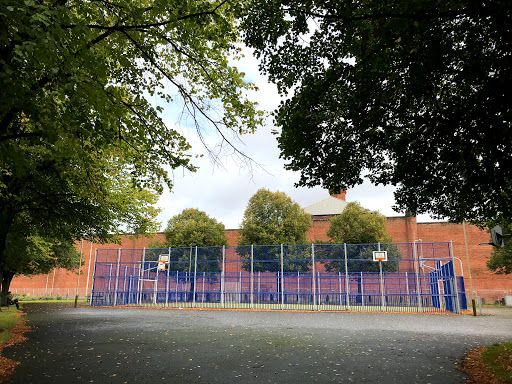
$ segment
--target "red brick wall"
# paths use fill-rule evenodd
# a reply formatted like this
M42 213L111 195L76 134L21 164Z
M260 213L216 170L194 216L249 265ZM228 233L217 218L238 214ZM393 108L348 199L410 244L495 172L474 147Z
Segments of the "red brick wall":
M477 227L466 223L466 229L469 259L473 289L479 291L478 294L485 297L486 290L508 290L512 291L512 275L498 275L491 272L486 268L486 263L492 252L492 246L488 245L478 245L481 243L488 243L490 240L490 236L485 230L481 230ZM463 224L437 223L420 223L418 226L418 237L424 241L453 241L454 256L462 261L465 282L468 293L470 289L470 282L463 228ZM460 273L460 267L457 271Z
M11 291L22 288L31 290L30 294L34 293L39 296L45 293L40 290L49 292L53 289L59 289L59 294L64 295L68 292L70 296L74 297L78 281L78 274L62 269L57 269L49 274L33 276L34 277L18 276L14 278L11 284ZM163 233L158 233L154 237L136 236L130 235L122 237L121 244L99 244L93 243L91 248L91 242L85 240L82 247L83 259L79 284L79 291L82 296L87 287L90 292L94 267L95 254L97 249L116 249L121 248L126 249L143 248L147 248L149 244L157 240L162 241L165 239ZM80 251L81 242L76 242L76 248Z
M226 234L228 246L234 246L238 244L239 231L236 229L228 229L227 231L226 229Z
M387 229L394 242L403 243L421 239L425 242L453 242L454 256L462 261L463 269L467 292L471 291L467 263L463 229L461 224L440 223L416 223L416 217L388 217L387 222ZM493 290L512 291L512 275L496 275L487 270L485 264L492 251L492 246L478 244L489 242L489 234L472 225L466 225L470 264L473 288L481 296L486 297L486 292ZM80 285L81 291L85 292L85 288L91 289L95 249L115 249L119 248L128 249L148 247L148 244L157 240L163 240L163 234L159 233L152 238L128 236L123 237L121 245L115 244L93 244L91 249L91 242L83 242L84 264L81 269ZM17 288L39 289L64 288L70 290L70 295L74 295L77 282L78 275L64 270L57 270L47 275L42 275L31 277L19 276L14 279L11 285L13 291ZM307 233L307 238L310 242L330 240L326 234L329 227L329 220L332 216L316 217ZM227 230L228 245L232 246L236 245L239 234L238 230ZM230 263L229 269L233 271L239 271L238 263ZM457 273L461 272L457 261ZM89 255L91 255L90 270L89 269ZM77 243L77 249L80 249L80 243ZM89 276L89 282L87 285L87 276Z
M330 239L326 233L328 231L330 224L330 219L335 216L331 215L324 216L315 216L312 222L311 226L306 233L306 237L309 242L324 241L329 243Z
M470 292L470 282L463 228L462 224L454 224L443 222L417 223L415 217L387 217L386 228L394 243L409 243L420 239L424 242L453 242L454 256L462 261L463 273L465 279L466 291ZM488 297L494 295L489 291L502 290L512 294L512 275L497 275L486 269L486 263L492 252L492 246L478 244L490 242L490 235L484 230L470 224L466 224L469 260L469 265L471 272L471 281L473 288L479 296ZM314 219L311 227L307 233L308 241L329 240L326 232L329 227L329 216L319 216ZM460 274L460 264L456 259L456 271ZM505 293L495 293L501 298Z

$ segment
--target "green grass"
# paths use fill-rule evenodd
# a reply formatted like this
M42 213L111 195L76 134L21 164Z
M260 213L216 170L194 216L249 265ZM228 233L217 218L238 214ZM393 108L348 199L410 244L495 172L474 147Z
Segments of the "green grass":
M2 312L0 312L0 344L2 344L9 340L10 334L10 329L20 320L15 317L20 313L15 306L10 306L9 308L5 307L2 308Z
M501 380L507 383L512 383L512 373L506 369L511 365L512 359L512 342L507 342L500 344L495 344L488 347L482 355L482 358L484 362L489 368L495 377L499 380Z

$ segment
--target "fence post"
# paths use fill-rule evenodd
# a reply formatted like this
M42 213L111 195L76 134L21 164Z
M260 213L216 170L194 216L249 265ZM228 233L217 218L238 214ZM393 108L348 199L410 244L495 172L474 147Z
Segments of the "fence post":
M81 270L82 265L83 251L83 239L81 239L80 254L80 259L78 271L77 283L75 295L75 303L74 307L76 308L78 306L79 290L79 286Z
M313 302L314 310L318 309L317 308L316 293L316 282L315 263L315 247L313 243L311 245L312 269L312 282L313 298Z
M95 283L96 265L97 259L98 249L96 249L95 254L95 258L93 270L93 283L91 289L90 304L92 307L93 297L94 287Z
M86 297L88 293L90 274L90 271L92 254L92 250L93 242L91 241L89 257L88 266L87 278L85 295ZM91 291L92 291L92 287L91 286ZM92 296L92 292L91 293Z
M386 304L385 301L384 286L383 277L382 265L382 261L379 261L379 267L380 279L381 299L381 310L384 311L385 309ZM381 251L381 246L379 241L378 246L378 251Z
M114 287L115 292L114 295L114 306L118 305L117 304L117 296L118 286L119 272L120 262L121 252L121 248L119 248L118 251L118 255L116 269L116 275Z
M283 309L284 303L284 250L283 245L282 243L280 248L281 256L280 254L281 264L280 269L281 279L280 283L281 289L281 309Z
M420 289L419 276L419 260L417 256L416 243L414 242L413 244L412 242L413 250L414 263L415 267L416 287L418 303L418 312L422 311L422 301Z
M158 285L159 281L158 257L158 256L155 251L156 259L157 259L156 264L156 273L154 283L153 304L157 304ZM148 279L149 277L149 272L148 274Z
M454 260L453 246L453 242L451 240L450 243L450 248L452 264L453 272L454 291L455 293L456 313L460 313L460 307L459 296L457 278Z
M109 273L108 288L109 300L109 306L111 303L111 289L112 271L112 264L109 264Z
M361 270L360 274L361 288L361 303L364 308L365 305L364 286L364 280L363 273Z
M348 258L347 245L348 244L344 243L344 261L345 275L346 295L346 309L350 311L350 302L349 287L349 283L348 264Z
M320 272L317 272L318 285L317 286L318 295L317 304L320 305L321 305L322 302L321 297L322 292L321 291L321 287Z
M193 307L195 307L196 301L197 280L197 260L198 252L198 248L196 245L195 249L194 268L194 280L193 299Z
M138 304L140 307L142 299L143 282L144 274L145 254L146 248L143 249L142 261L141 266L139 270L138 292L137 296L138 298Z
M205 271L203 271L202 284L202 295L201 302L204 303L205 297L205 289L204 291L205 283Z
M252 310L254 303L254 296L253 298L254 290L254 247L255 246L251 245L250 264L251 262L250 269L250 307Z
M407 302L407 306L410 307L410 298L409 285L408 276L408 272L405 272L406 282L406 288Z
M221 288L220 286L221 292L221 298L220 296L221 307L224 308L224 295L225 275L225 246L223 246L222 249L222 261L221 280Z
M300 303L300 273L298 269L297 271L297 305L301 304Z
M125 266L124 276L123 285L123 290L126 294L126 289L127 273L127 268L129 267Z
M342 289L341 276L341 272L339 272L339 297L340 305L341 307L342 299Z
M177 306L178 300L178 293L179 277L179 272L177 269L176 273L176 277L175 292L175 303Z
M259 270L258 275L258 303L259 305L262 300L261 297L261 273ZM264 306L264 303L263 304Z
M169 246L168 250L169 260L168 258L167 274L166 278L165 297L165 305L168 306L169 306L168 298L169 296L169 279L171 263L171 254L172 250Z
M54 284L56 272L56 268L54 268L53 271L53 277L52 282L51 295L49 296L53 296Z

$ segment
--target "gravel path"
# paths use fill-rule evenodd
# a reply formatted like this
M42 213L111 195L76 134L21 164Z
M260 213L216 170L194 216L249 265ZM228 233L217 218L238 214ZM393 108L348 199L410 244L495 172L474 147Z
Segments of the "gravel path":
M62 305L23 304L30 324L34 329L27 342L5 349L3 355L22 362L11 383L156 383L161 382L184 383L307 383L311 382L364 383L463 383L466 376L455 368L468 349L512 339L512 309L484 311L485 317L400 314L264 312L188 310L101 308L69 308Z

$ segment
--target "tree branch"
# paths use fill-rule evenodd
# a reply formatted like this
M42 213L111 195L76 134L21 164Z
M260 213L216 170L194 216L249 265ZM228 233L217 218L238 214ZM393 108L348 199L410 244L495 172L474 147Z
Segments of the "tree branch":
M471 13L468 9L456 10L452 10L440 12L420 13L397 13L389 12L369 14L368 13L350 16L346 16L331 14L322 14L300 9L288 7L283 9L284 11L291 12L290 11L307 15L319 18L346 21L359 21L379 19L403 19L422 20L437 19L447 17L455 18L456 17L470 14Z
M206 119L211 123L212 123L224 142L226 142L234 151L245 159L253 160L236 148L224 135L219 127L220 122L215 121L207 114L203 110L196 102L189 93L185 90L181 84L177 83L174 79L170 77L164 69L160 67L150 54L145 51L136 40L129 35L126 31L121 31L135 46L150 63L166 78L174 85L177 87L182 97L190 102L195 110L196 110ZM201 140L210 153L211 151L204 141L205 140ZM196 123L196 129L200 134L199 127ZM193 118L196 122L197 124L197 119ZM202 139L201 134L200 137Z
M197 17L200 17L208 15L216 15L217 10L223 5L225 4L227 0L225 0L218 4L213 10L207 11L194 13L175 18L176 19L166 20L161 22L135 25L119 25L107 26L94 24L90 24L86 25L88 28L93 29L109 30L122 32L132 30L144 30L152 28L164 26L175 22ZM75 23L68 25L64 25L61 27L67 29L76 27Z
M26 137L40 137L43 135L40 133L34 132L30 132L28 133L21 133L13 134L2 136L0 136L0 142L6 141L8 140Z

